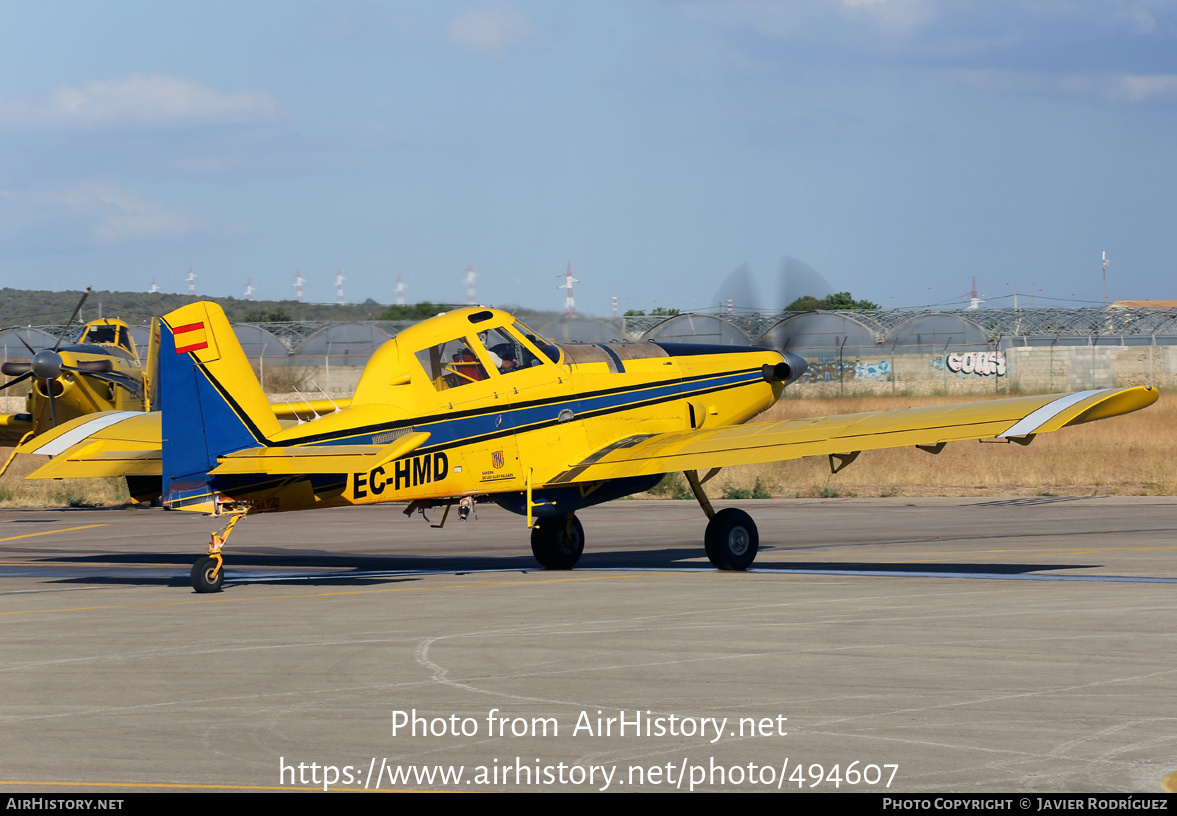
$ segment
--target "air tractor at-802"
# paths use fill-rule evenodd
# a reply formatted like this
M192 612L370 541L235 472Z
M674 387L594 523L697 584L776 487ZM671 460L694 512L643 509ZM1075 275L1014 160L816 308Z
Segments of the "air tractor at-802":
M586 537L576 511L651 488L668 472L682 471L709 520L703 537L706 554L718 569L743 570L752 564L758 550L758 528L746 512L733 508L714 511L703 486L721 467L823 455L839 470L865 450L911 446L937 453L948 442L983 439L1027 443L1038 433L1138 410L1157 400L1155 389L1135 387L745 425L771 406L807 366L798 355L763 348L662 343L557 344L542 338L507 312L481 307L455 310L407 328L372 354L348 406L302 424L283 423L268 402L220 307L198 302L169 313L160 323L158 413L110 412L79 418L24 445L20 451L56 457L29 478L156 476L164 506L229 516L191 572L198 592L218 591L224 579L223 546L234 526L248 514L387 502L407 502L407 512L443 506L447 517L451 506L489 500L525 518L535 558L548 569L573 568L583 551Z

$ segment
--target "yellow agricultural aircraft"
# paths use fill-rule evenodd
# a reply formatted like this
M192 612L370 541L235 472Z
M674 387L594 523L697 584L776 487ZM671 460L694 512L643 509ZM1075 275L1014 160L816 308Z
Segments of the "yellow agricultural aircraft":
M569 569L578 561L586 540L577 510L651 488L668 472L683 471L707 517L705 551L716 568L740 570L750 567L758 551L758 529L747 513L735 508L714 511L702 486L719 468L824 454L838 471L864 450L912 446L934 453L950 442L976 439L1027 444L1039 433L1135 411L1157 400L1154 388L1137 387L746 425L804 372L807 363L795 354L759 348L661 343L555 344L541 338L507 312L482 307L458 309L407 328L372 354L348 407L300 424L282 423L267 400L221 308L195 302L160 320L158 413L109 412L76 419L24 445L20 451L56 457L29 478L136 476L157 478L164 506L229 516L190 575L196 592L218 591L224 579L222 548L236 523L250 513L407 501L406 513L444 505L443 525L452 505L488 500L526 517L535 559L549 569Z
M0 372L14 378L0 386L3 390L29 379L33 381L26 399L25 411L13 414L0 414L0 446L15 446L58 425L81 416L106 411L142 411L148 408L145 369L126 323L116 319L99 319L85 324L72 343L62 345L90 290L88 288L53 348L37 351L16 334L32 356L30 360L9 360L0 365ZM12 460L11 454L0 470L1 476Z

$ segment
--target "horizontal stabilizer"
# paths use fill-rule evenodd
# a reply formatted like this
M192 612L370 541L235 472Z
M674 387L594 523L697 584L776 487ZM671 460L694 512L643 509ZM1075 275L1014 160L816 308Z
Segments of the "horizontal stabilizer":
M232 474L302 475L366 472L408 454L423 444L431 436L427 431L404 435L388 445L329 445L294 447L260 447L239 451L219 457L217 466L209 474L217 476Z
M28 478L74 478L162 474L160 413L104 412L72 420L25 444L18 452L56 456ZM348 445L280 446L250 448L221 456L211 473L215 475L238 474L304 475L362 472L371 470L412 452L430 438L428 431L405 434L386 445Z
M105 477L134 475L157 476L162 474L160 431L160 415L156 413L110 411L82 416L56 427L21 446L17 452L56 457L28 477L34 479Z

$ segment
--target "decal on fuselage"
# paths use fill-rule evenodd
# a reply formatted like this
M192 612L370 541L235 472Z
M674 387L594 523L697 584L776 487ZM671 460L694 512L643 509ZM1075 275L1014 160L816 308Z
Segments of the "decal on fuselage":
M449 471L448 457L445 452L440 451L433 453L399 459L388 466L380 466L368 472L353 473L353 498L360 499L369 495L378 496L384 493L386 489L396 492L406 488L416 487L445 479Z

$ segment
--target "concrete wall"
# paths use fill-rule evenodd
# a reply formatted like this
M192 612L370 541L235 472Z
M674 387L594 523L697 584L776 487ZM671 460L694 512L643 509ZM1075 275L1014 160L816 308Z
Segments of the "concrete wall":
M986 346L892 352L883 348L847 355L798 351L810 362L811 368L798 384L815 395L898 392L933 393L972 393L1047 392L1151 384L1168 387L1177 384L1177 346L1107 346L1042 346L1016 347L995 351Z

